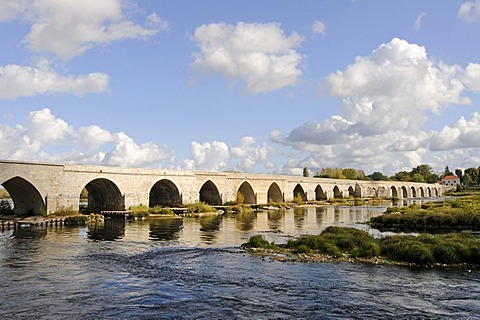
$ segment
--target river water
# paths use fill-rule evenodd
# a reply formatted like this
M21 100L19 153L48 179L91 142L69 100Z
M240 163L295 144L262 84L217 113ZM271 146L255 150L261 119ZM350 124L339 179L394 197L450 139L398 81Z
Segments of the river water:
M271 241L284 242L291 236L303 234L317 234L329 225L366 227L358 224L369 215L375 215L386 208L332 207L319 207L293 210L199 218L167 219L133 222L107 220L104 225L85 227L39 227L0 231L0 319L251 319L350 319L395 318L399 319L424 318L480 319L480 270L430 270L404 267L368 265L344 263L318 263L280 262L247 254L238 247L252 235L262 233Z

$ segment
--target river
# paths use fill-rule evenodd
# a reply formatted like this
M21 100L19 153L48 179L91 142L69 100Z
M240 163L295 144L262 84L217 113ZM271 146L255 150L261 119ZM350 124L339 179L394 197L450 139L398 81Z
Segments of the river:
M318 233L329 225L355 226L367 230L365 226L359 224L369 215L375 215L385 209L377 207L314 207L295 210L259 212L250 214L197 218L166 219L132 222L107 220L104 225L85 227L39 227L0 231L0 318L5 319L267 319L370 319L374 318L419 319L434 318L471 319L480 318L480 270L441 270L342 263L318 263L280 262L247 254L238 247L252 235L262 233L271 241L284 242L292 236Z

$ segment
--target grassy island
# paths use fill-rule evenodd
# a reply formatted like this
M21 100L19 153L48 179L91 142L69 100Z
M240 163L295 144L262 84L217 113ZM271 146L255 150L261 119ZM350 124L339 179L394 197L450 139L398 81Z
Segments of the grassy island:
M477 194L460 197L454 200L448 200L435 202L431 202L420 205L412 205L408 207L391 207L382 215L371 218L370 225L375 228L382 229L394 229L427 231L454 230L480 230L480 195Z
M480 266L480 240L468 233L452 233L441 235L399 236L388 236L381 239L375 239L367 233L357 229L330 226L319 235L308 235L289 241L285 244L277 244L266 241L262 235L254 235L242 247L248 251L265 255L278 256L282 259L306 261L356 261L370 263L374 263L419 266L467 266L476 267Z

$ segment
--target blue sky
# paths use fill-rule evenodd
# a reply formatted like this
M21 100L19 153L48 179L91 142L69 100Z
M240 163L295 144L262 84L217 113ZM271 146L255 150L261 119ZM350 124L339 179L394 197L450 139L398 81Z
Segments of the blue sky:
M301 174L304 166L314 172L326 167L350 167L363 170L368 174L378 170L389 175L427 162L439 173L448 165L451 169L476 167L480 165L480 1L391 1L172 1L70 0L18 1L0 0L0 155L1 159L215 171L230 170L272 173Z

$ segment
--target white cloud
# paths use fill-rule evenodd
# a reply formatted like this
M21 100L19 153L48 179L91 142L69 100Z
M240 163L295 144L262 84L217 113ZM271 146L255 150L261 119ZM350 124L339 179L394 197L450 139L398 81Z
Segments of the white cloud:
M168 160L172 160L172 152L165 146L160 146L152 142L138 144L131 138L124 133L122 132L116 134L115 141L115 145L114 149L107 153L101 164L129 167L158 167L162 161Z
M53 53L65 60L69 60L75 56L83 54L86 50L99 45L107 45L114 41L152 37L157 33L168 28L168 24L154 13L148 16L146 20L147 27L141 26L126 18L124 13L125 1L117 0L71 0L67 1L57 0L7 1L0 4L0 21L7 21L18 19L31 24L30 32L25 36L24 41L29 49L34 52L44 52Z
M219 141L200 143L194 141L191 143L192 157L188 159L183 160L183 165L184 169L191 170L210 170L217 171L225 168L230 157L229 149L226 143Z
M268 149L265 144L261 145L256 145L256 141L255 138L248 136L242 138L240 144L236 146L230 148L231 157L235 157L241 160L236 164L236 168L244 172L252 171L259 162L264 161L267 157L268 153Z
M421 28L422 20L426 15L427 17L427 13L423 12L421 12L418 16L416 20L415 21L413 26L415 30L420 30Z
M475 90L479 88L477 77L480 72L478 65L472 64L463 69L459 66L435 62L428 57L425 48L399 39L394 39L388 43L381 45L368 56L356 57L354 63L344 69L326 77L325 84L330 90L330 94L343 100L341 112L321 123L308 122L292 130L283 141L283 143L311 155L297 165L304 165L310 161L322 166L347 167L361 168L367 171L396 172L403 169L409 169L420 164L429 147L433 149L449 148L456 144L441 144L439 139L430 141L432 134L425 131L427 120L440 115L446 107L471 103L465 95L467 89ZM464 145L474 147L472 143L477 136L469 130L469 136L462 139ZM451 132L446 127L444 135L448 137ZM474 119L465 127L474 127Z
M193 39L200 48L200 52L194 53L194 61L192 66L197 69L217 73L231 79L239 78L246 82L247 91L254 94L276 90L288 86L296 85L302 73L299 67L302 57L295 49L304 40L299 34L293 33L289 36L285 35L279 24L273 23L264 24L239 22L236 26L223 23L214 23L198 27L195 31Z
M0 158L15 160L44 160L68 163L95 164L138 167L156 167L164 165L171 166L174 160L174 152L167 147L150 142L141 144L137 143L123 132L117 133L111 133L104 129L94 125L77 129L62 119L55 117L48 108L31 112L25 122L12 127L0 124Z
M36 67L28 67L11 64L0 67L0 99L12 99L24 96L34 96L38 94L72 93L78 96L82 96L87 93L98 93L105 92L108 88L108 75L101 73L91 73L86 75L74 76L65 76L58 73L52 69L47 61L43 60L38 63Z
M460 7L458 14L458 18L467 22L473 23L474 22L479 22L480 20L480 0L475 0L477 1L467 1L463 3Z
M324 22L317 20L312 24L312 29L314 33L322 35L324 35L326 30L326 26Z
M480 113L474 112L470 121L462 117L454 124L451 126L446 126L439 132L434 132L431 139L430 148L435 151L440 150L449 150L461 148L480 148Z
M468 64L465 70L465 77L464 81L467 86L474 92L480 92L480 64L475 63L472 63Z

